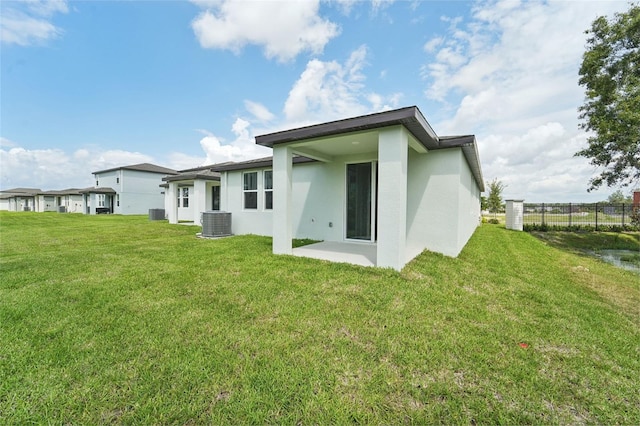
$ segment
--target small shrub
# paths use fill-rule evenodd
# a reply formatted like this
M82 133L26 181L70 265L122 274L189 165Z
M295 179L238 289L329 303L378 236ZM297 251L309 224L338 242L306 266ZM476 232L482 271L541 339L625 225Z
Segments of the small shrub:
M549 231L549 227L548 225L543 223L544 224L524 224L522 229L526 232L535 232L533 231L545 232Z
M487 222L491 224L498 224L500 223L498 219L494 218L490 218L492 219L488 219Z

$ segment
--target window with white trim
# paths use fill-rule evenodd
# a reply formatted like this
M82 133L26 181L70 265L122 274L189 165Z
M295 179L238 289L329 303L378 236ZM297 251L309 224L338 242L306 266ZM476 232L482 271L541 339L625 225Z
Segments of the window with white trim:
M264 210L273 210L273 174L272 170L264 171Z
M97 207L105 207L105 202L106 198L105 194L97 194Z
M257 209L258 204L257 201L258 196L257 185L257 179L258 175L257 172L247 172L243 174L243 205L244 209Z
M178 207L189 207L189 188L187 187L181 187L183 188L178 188Z

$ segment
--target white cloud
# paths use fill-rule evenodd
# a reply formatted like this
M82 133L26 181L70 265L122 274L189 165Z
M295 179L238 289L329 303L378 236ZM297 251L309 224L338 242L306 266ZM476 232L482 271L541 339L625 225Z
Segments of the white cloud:
M430 40L424 44L423 49L427 52L431 53L435 51L439 46L441 46L444 41L444 37L435 37Z
M38 15L48 17L58 12L63 13L67 13L68 11L67 0L26 0L24 3L27 5L29 10Z
M427 98L441 102L455 112L451 116L434 126L440 134L458 133L473 133L477 135L484 175L489 180L496 177L508 184L505 195L537 199L531 201L602 199L598 193L587 196L586 187L594 171L586 159L572 156L585 144L586 136L578 127L577 110L585 95L576 81L586 38L584 32L595 18L626 8L626 2L518 2L507 0L474 4L470 21L463 21L459 18L442 18L450 24L447 33L426 43L423 49L431 58L422 71L429 84L425 92Z
M11 148L16 146L18 145L14 142L6 138L2 137L0 137L0 147L5 148Z
M233 141L226 143L218 137L211 133L201 139L200 144L206 155L205 164L209 164L220 163L230 161L241 161L253 159L271 155L271 150L255 144L254 138L251 132L251 123L241 118L237 118L232 126L232 131L236 137Z
M270 59L276 58L280 61L289 61L302 52L321 53L325 45L340 32L338 26L334 23L322 18L319 14L319 0L299 1L259 1L250 2L239 0L223 0L219 1L193 2L205 9L192 22L192 28L202 48L225 49L238 53L248 44L262 46L266 57Z
M245 100L244 103L247 110L258 120L262 122L268 122L274 119L275 115L268 110L265 106L259 103L248 100Z
M354 116L396 107L401 95L397 94L386 96L367 91L364 84L366 78L362 70L367 64L367 47L363 45L351 53L348 59L342 64L336 61L323 61L316 59L309 61L305 69L290 91L284 106L285 122L291 127Z
M249 115L245 117L237 117L231 129L235 139L228 141L208 130L198 129L204 136L199 142L206 156L202 164L249 160L272 155L272 150L255 144L255 135L348 117L396 108L402 96L401 92L384 95L366 90L364 83L366 78L363 71L367 64L367 46L361 46L350 54L344 63L332 61L325 62L318 59L311 59L302 73L291 89L283 107L284 116L279 119L261 103L251 100L245 100L244 105Z
M97 148L81 148L70 154L60 149L28 149L15 144L7 149L0 149L0 187L5 189L13 187L37 187L44 190L94 186L92 172L113 167L144 162L154 162L152 157L140 153L117 150L104 150Z
M0 39L3 44L14 44L22 46L27 46L35 44L39 44L58 37L62 34L62 30L50 21L55 13L68 13L67 2L62 0L40 1L33 1L5 3L2 8L2 19L0 19Z

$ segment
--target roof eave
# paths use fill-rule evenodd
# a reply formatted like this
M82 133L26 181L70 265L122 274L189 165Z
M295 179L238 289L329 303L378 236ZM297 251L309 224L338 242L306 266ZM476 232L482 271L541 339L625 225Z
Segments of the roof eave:
M325 123L256 136L256 144L272 148L274 145L347 133L376 129L396 125L404 125L425 148L432 149L437 147L438 137L417 107L413 106L394 110Z

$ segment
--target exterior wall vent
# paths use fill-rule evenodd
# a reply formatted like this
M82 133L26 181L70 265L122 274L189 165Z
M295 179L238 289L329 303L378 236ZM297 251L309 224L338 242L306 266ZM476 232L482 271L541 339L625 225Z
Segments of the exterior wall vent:
M222 237L231 235L231 213L222 211L204 211L201 216L202 230L202 237Z

